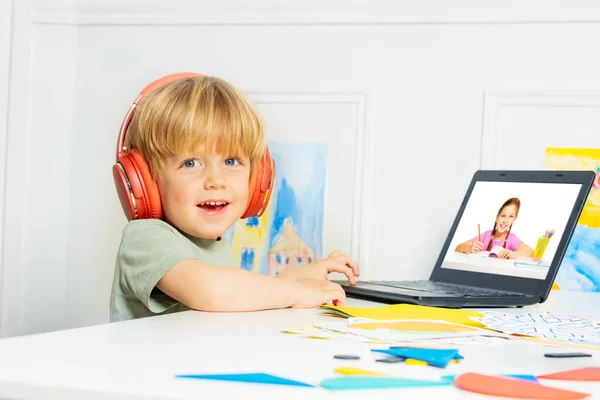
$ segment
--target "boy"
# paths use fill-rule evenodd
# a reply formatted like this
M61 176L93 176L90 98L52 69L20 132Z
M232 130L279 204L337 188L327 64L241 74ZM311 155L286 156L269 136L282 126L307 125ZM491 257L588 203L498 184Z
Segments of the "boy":
M245 311L293 307L315 307L331 301L335 304L345 304L345 294L341 286L327 280L329 272L343 272L354 285L359 272L356 263L345 254L335 251L326 258L299 268L291 268L276 277L264 276L233 267L233 254L229 244L220 238L245 212L249 197L249 183L252 175L267 149L261 121L251 105L236 89L222 79L194 74L157 87L141 98L127 128L122 151L139 153L147 165L152 185L156 187L163 218L132 219L125 228L118 252L111 296L111 321L119 321L192 309L207 311Z

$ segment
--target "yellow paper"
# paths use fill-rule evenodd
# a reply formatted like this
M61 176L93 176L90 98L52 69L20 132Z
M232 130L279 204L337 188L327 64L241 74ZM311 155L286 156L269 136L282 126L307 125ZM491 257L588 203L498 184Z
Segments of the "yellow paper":
M345 314L350 317L374 319L377 320L398 320L407 319L430 320L441 320L458 324L479 327L484 327L481 323L471 320L470 317L482 318L483 314L474 311L433 307L405 304L395 304L391 305L368 308L357 308L328 305L322 306L327 309L336 310Z
M429 364L425 361L416 359L409 359L411 358L407 359L406 358L405 362L407 365L420 366L426 366Z
M384 329L400 331L432 332L465 332L476 331L475 327L463 325L457 325L433 321L396 321L394 322L377 322L369 323L369 322L350 324L348 326L349 328L369 330Z
M350 367L346 366L344 367L340 367L335 369L335 372L343 375L350 376L348 375L369 376L375 376L388 377L392 375L389 375L373 371L366 370L354 367Z

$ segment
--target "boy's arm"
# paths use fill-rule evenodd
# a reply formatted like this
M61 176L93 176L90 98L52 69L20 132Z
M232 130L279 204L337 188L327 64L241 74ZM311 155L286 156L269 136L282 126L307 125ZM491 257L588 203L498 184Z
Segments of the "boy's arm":
M233 267L215 267L196 259L185 259L169 269L156 285L162 292L193 309L205 311L248 311L291 307L303 301L298 297L302 296L301 283L261 275Z

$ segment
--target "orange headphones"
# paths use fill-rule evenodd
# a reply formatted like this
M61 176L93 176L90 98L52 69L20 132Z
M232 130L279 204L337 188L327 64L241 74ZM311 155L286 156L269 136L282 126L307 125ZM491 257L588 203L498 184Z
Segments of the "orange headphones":
M164 216L160 194L156 181L152 178L149 166L137 149L131 149L127 155L127 149L124 145L126 132L139 102L142 98L154 90L160 87L179 79L201 76L203 75L196 73L176 73L159 79L146 86L140 93L127 113L119 131L117 150L116 163L113 167L113 175L116 188L123 210L128 220L154 218L162 220ZM249 186L249 199L244 213L241 218L258 217L262 215L268 203L273 188L275 176L275 164L267 148L264 156L260 161L251 176Z

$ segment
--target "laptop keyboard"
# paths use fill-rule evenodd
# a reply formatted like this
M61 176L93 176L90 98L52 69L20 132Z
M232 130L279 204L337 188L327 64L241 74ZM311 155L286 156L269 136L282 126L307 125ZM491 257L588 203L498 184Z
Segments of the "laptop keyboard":
M402 288L439 293L457 294L469 297L526 297L525 294L481 288L431 281L373 281L370 283L398 288Z

